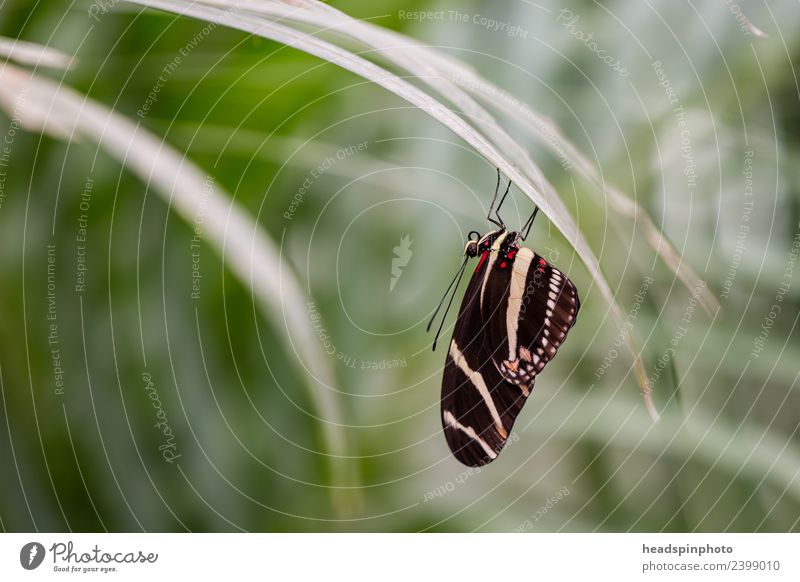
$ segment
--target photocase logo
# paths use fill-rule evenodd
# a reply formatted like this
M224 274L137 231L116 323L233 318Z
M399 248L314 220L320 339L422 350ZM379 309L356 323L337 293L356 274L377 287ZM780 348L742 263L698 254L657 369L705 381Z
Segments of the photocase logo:
M45 557L45 549L43 545L37 542L30 542L23 546L20 552L20 562L23 568L27 570L33 570L40 566Z
M389 288L390 294L402 275L404 269L408 264L413 254L411 250L411 246L413 242L408 234L400 239L400 245L393 248L394 256L392 260L391 278Z
M554 263L558 261L560 256L560 250L553 248L545 247L546 255L549 262Z

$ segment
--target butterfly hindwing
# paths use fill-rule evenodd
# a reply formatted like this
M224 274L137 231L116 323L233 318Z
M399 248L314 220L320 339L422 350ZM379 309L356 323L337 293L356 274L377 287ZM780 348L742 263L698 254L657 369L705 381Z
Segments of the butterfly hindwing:
M497 283L488 286L482 311L488 324L487 339L494 364L503 378L512 383L524 385L532 382L535 377L554 356L576 319L580 304L576 289L568 278L539 255L528 249L514 245L500 250L488 279Z

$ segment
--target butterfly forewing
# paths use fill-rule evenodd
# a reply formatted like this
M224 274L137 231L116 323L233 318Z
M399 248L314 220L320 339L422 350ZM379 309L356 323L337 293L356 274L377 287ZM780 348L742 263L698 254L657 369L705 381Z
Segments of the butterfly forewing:
M492 291L488 288L503 283L491 276L491 262L487 251L471 278L461 306L447 354L442 389L441 403L442 423L448 444L455 457L464 464L471 466L483 465L496 458L506 441L516 418L524 403L529 389L505 381L494 364L487 340L489 325L481 313L481 297Z
M509 246L483 252L464 296L446 358L441 399L442 422L449 447L458 460L469 466L483 465L495 459L504 445L533 385L536 375L553 356L575 320L579 306L577 294L570 280L528 249Z

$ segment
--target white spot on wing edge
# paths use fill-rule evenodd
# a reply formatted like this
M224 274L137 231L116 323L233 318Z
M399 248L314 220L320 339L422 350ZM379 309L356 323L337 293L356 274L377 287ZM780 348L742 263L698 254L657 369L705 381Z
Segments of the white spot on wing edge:
M472 370L469 366L454 340L451 340L450 354L457 367L463 372L478 391L483 399L493 419L498 432L504 440L507 438L507 432L502 423L500 415L490 394L487 386L482 376L479 372Z
M497 453L488 445L484 439L480 437L472 427L465 426L456 419L450 411L445 410L443 413L443 418L447 426L460 430L480 445L484 451L491 459L495 459L497 457Z
M509 291L506 321L509 350L509 360L512 361L516 359L519 318L526 287L527 275L534 256L533 252L527 248L523 247L519 249L514 260Z

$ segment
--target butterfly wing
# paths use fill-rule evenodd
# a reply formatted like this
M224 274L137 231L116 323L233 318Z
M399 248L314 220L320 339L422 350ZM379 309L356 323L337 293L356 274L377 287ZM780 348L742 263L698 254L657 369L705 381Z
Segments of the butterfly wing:
M483 465L495 459L507 441L509 433L531 390L536 376L554 356L575 322L580 305L576 288L566 276L540 256L529 249L513 245L484 252L465 292L446 359L441 398L442 422L447 442L455 457L467 466Z
M487 286L482 312L488 326L486 335L494 364L501 376L509 382L522 385L528 385L554 356L576 320L580 305L576 288L566 276L540 256L527 248L514 246L501 251L488 276L497 283Z
M508 284L492 276L497 254L485 251L471 278L462 302L451 342L448 347L442 386L441 401L442 424L447 442L454 456L465 465L474 466L483 465L495 459L505 444L515 420L523 406L533 383L508 382L494 363L495 355L490 351L487 336L491 327L491 316L488 322L482 314L481 301L497 294L496 286Z

